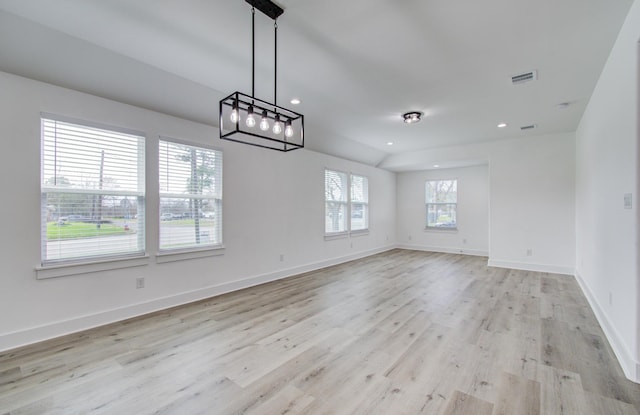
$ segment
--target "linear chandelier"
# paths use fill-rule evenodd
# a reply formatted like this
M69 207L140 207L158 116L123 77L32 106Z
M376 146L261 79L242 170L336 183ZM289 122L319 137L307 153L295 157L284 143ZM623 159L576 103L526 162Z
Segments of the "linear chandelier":
M285 11L270 0L244 0L252 6L252 93L249 95L236 91L220 101L220 139L228 140L265 148L286 152L304 147L304 116L298 113L277 105L277 18ZM255 97L255 9L257 9L274 21L274 102L270 103L266 101Z

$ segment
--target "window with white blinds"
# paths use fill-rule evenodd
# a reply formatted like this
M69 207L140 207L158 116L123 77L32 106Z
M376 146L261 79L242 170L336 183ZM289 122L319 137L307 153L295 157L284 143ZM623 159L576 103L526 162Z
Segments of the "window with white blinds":
M325 235L338 235L344 233L367 230L369 222L368 183L367 177L358 175L350 175L346 173L325 169Z
M222 244L222 151L184 144L177 141L160 140L159 149L160 236L159 245L160 250L180 250L218 246Z
M41 121L42 154L41 163L41 246L43 265L55 263L73 262L104 258L145 255L144 218L145 210L145 141L142 134L124 130L81 123L55 116L43 115Z
M369 217L368 206L368 177L357 175L351 175L351 203L350 208L351 212L350 219L350 225L351 231L367 230L368 228Z

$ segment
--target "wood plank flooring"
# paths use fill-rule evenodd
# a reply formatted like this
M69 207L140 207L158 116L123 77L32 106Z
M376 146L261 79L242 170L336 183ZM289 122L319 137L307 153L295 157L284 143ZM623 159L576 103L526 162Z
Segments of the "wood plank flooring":
M53 414L366 414L518 415L523 414L640 415L640 386L626 380L587 302L573 277L486 267L486 258L400 250L393 250L382 254L68 336L0 354L0 415Z

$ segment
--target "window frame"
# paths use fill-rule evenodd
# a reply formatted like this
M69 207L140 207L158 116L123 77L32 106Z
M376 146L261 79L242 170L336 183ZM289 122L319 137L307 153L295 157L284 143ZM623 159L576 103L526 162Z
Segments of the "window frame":
M324 171L325 199L324 197L325 209L325 239L330 239L343 237L347 237L352 235L367 234L369 231L370 204L369 203L369 180L368 176L329 168L325 168ZM327 172L344 175L346 182L346 201L339 201L344 206L345 216L344 231L327 232L327 203L332 202L337 203L338 201L329 201L327 198ZM361 201L353 201L353 181L354 176L364 179L365 187L364 192L365 200ZM363 216L365 219L365 227L361 229L352 229L353 222L352 219L354 211L354 205L363 205Z
M459 182L458 178L447 178L445 179L427 179L424 186L425 192L425 230L448 231L457 231L459 225L457 216L458 210L458 186ZM429 184L434 182L455 182L456 196L455 202L429 202ZM454 226L429 226L429 211L430 206L434 206L436 209L440 206L452 206L455 216L455 222Z
M146 158L147 142L146 133L136 130L44 112L40 112L40 118L40 255L40 265L36 268L37 278L45 278L76 274L73 269L112 269L122 267L117 265L105 265L116 261L129 263L133 266L145 265L148 258L146 251L146 206L147 202L146 185L146 174L147 162ZM45 182L45 171L48 167L45 158L45 140L45 122L64 123L76 127L134 136L137 140L137 190L126 190L118 191L106 189L85 189L63 188L55 186L47 186ZM51 259L47 258L48 241L46 234L48 220L47 207L47 198L49 194L70 195L78 195L85 194L107 196L115 196L136 197L136 212L139 217L135 240L137 245L137 249L123 252L72 256L68 257ZM68 272L63 270L72 269Z
M224 249L223 238L223 203L224 151L219 147L209 145L182 139L165 136L158 136L158 149L157 156L158 168L156 172L158 181L157 229L158 233L157 238L157 262L162 263L178 260L198 258L209 256L221 255ZM215 170L215 179L218 183L219 191L215 191L211 197L200 197L201 199L212 200L216 206L215 217L215 225L219 229L216 234L216 242L208 244L196 244L172 248L162 247L162 201L163 197L188 199L191 194L187 193L174 193L161 191L161 156L160 154L163 142L170 144L180 145L202 150L215 152L220 161L220 168Z

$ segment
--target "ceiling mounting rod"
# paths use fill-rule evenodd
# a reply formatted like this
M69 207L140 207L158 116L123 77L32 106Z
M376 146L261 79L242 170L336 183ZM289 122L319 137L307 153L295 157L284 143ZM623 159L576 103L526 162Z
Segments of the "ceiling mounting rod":
M276 20L279 16L283 14L284 10L279 6L273 2L269 0L244 0L248 3L260 11L267 16L274 20Z

